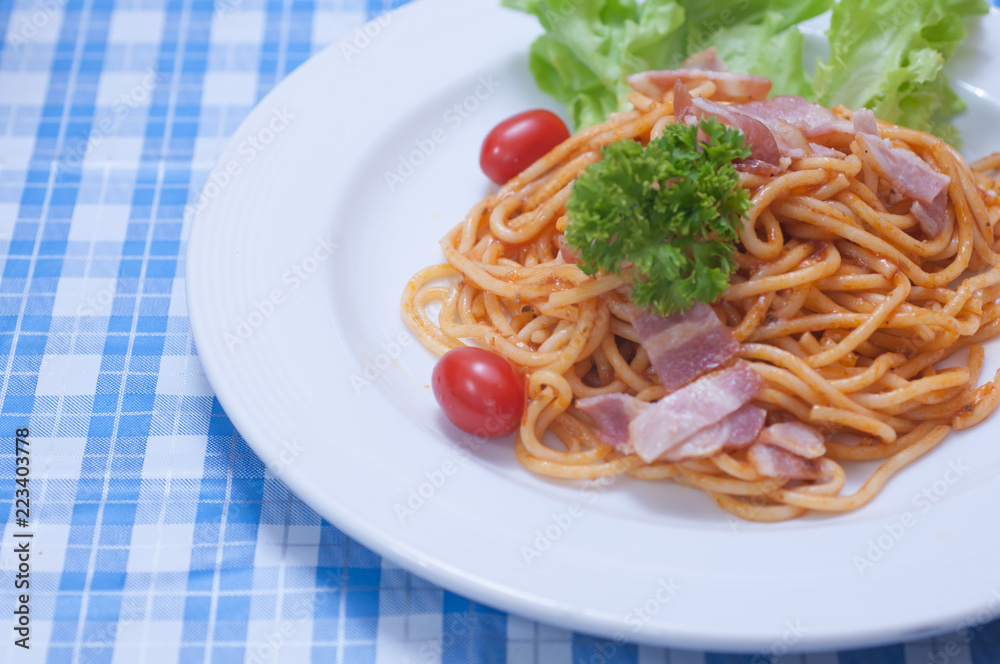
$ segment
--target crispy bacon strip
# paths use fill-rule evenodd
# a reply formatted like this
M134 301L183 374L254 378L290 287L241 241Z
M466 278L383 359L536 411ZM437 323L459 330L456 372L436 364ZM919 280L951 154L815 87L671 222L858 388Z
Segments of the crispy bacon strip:
M763 379L745 362L739 361L731 367L702 377L681 389L666 396L641 412L629 425L629 438L637 454L647 462L652 462L666 451L675 447L699 431L716 423L748 403L756 395L763 385Z
M673 391L707 372L720 367L738 354L741 346L729 328L724 325L709 305L702 303L697 303L684 312L664 317L636 307L632 317L632 323L664 388L668 391Z

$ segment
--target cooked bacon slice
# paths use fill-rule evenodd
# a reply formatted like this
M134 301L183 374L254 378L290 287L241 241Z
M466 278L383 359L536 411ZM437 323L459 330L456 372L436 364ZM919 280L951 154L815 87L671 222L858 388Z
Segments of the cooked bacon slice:
M820 144L810 142L809 145L812 151L813 156L840 159L845 159L847 155L839 150Z
M816 459L804 459L782 449L768 444L757 442L750 447L747 453L747 458L751 466L763 477L790 479L809 480L817 479L822 475L820 461Z
M652 365L665 389L671 392L695 379L702 374L720 367L738 354L741 346L728 327L721 322L710 305L703 303L697 303L684 312L663 317L638 307L633 308L632 322L642 346L648 354Z
M911 210L924 232L931 238L937 237L944 229L947 210L947 188L951 181L949 176L936 171L922 159L910 151L894 147L888 139L880 139L876 134L858 134L857 139L860 147L872 155L878 175L888 181L896 191L914 200Z
M925 205L920 201L914 201L910 210L926 234L930 237L937 237L943 230L947 213L947 191L945 188L929 205Z
M598 427L599 437L605 442L625 453L632 453L632 448L629 439L629 423L651 405L641 401L630 395L620 394L610 394L581 399L576 402L577 408L589 416Z
M861 108L854 113L853 120L853 126L856 134L866 134L875 136L881 138L874 113L869 109L865 108Z
M693 98L686 86L678 80L674 85L674 113L676 121L680 122L686 116L694 117L694 113L691 111L693 103Z
M766 411L755 406L746 405L714 425L705 428L691 436L679 445L665 452L659 459L672 462L677 462L695 458L709 457L724 449L729 450L740 449L754 442L765 422Z
M745 136L747 144L751 149L749 160L738 160L735 165L739 170L741 161L752 162L761 162L775 167L772 172L776 172L781 156L774 136L765 124L755 118L740 112L736 106L720 104L700 97L694 99L683 83L679 79L675 81L674 111L676 120L681 123L688 117L693 117L699 120L706 117L714 117L722 123L740 130Z
M813 139L841 133L848 143L855 133L851 122L839 117L830 110L811 102L800 96L785 95L766 100L738 105L740 112L751 116L770 126L780 119L800 129L806 138Z
M774 136L781 155L793 159L800 159L811 154L812 149L808 140L800 129L782 119L778 119L772 124L768 126Z
M779 160L779 166L774 165L757 159L748 158L734 161L734 166L739 172L765 176L773 176L781 170Z
M574 248L566 244L564 234L557 235L557 245L559 248L559 255L566 264L580 264L583 262L578 251Z
M875 162L875 169L879 176L889 181L896 192L912 199L911 212L917 219L923 231L930 237L936 237L944 228L947 211L947 189L950 177L936 171L925 162L910 151L897 148L888 140L881 137L874 113L865 107L854 112L853 124L860 147L871 154Z
M809 140L840 135L835 141L839 145L856 137L862 149L869 150L878 166L879 175L889 181L897 191L913 200L912 212L928 236L935 237L943 230L946 215L948 176L937 172L921 159L909 151L896 148L887 140L881 138L874 114L868 109L858 109L850 123L829 110L798 96L780 96L772 99L737 105L738 112L760 121L774 133L777 145L783 155L795 158L793 151L802 145L778 124L783 121L799 129L805 138ZM811 143L808 147L819 156L843 156L840 152Z
M629 437L636 453L646 461L651 462L668 450L678 445L697 432L718 422L748 403L756 395L763 385L763 379L745 362L739 361L729 368L704 376L654 403L640 413L629 426Z
M699 53L693 63L690 57L682 69L641 72L630 76L626 79L633 89L653 99L660 99L679 82L683 84L695 84L706 80L711 81L716 85L715 99L719 101L746 102L765 99L770 91L772 83L768 78L756 75L730 72L724 70L697 67L691 65L700 65L717 66L721 61L716 57L715 62Z
M728 71L728 67L724 61L717 55L717 47L713 46L690 56L681 63L681 69L692 69L722 72Z
M804 424L791 422L774 424L763 429L756 442L770 445L783 449L801 458L812 459L820 457L825 454L824 438L814 429Z

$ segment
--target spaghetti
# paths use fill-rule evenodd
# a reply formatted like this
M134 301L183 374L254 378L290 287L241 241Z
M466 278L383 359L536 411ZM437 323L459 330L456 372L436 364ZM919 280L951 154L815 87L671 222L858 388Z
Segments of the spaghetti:
M612 142L632 139L647 144L674 121L672 93L660 100L633 93L633 109L577 133L477 205L440 241L446 263L420 270L407 285L402 301L403 317L424 345L439 356L470 341L508 358L526 377L528 404L516 438L516 457L528 470L551 477L585 479L627 474L646 480L669 480L704 491L723 509L747 520L774 521L798 517L809 511L844 512L865 505L897 471L937 446L952 429L964 429L982 422L1000 403L1000 375L977 388L984 357L983 342L1000 332L1000 182L990 173L1000 168L1000 152L970 166L953 148L930 134L879 122L880 134L948 176L947 230L934 238L923 237L913 213L887 202L890 186L860 138L851 142L846 158L809 156L793 160L781 174L768 176L741 173L741 185L750 192L752 206L741 222L736 274L713 308L742 344L741 356L767 383L753 403L768 410L768 421L801 421L820 429L826 439L826 454L820 459L821 479L806 482L759 476L741 450L678 463L647 462L601 441L591 421L574 406L575 399L622 392L651 403L666 395L629 320L628 279L618 275L589 276L560 256L562 233L570 222L564 209L573 181ZM885 460L855 494L840 495L845 483L844 461ZM962 351L968 352L963 365L940 369L940 363ZM711 99L715 86L708 81L691 92ZM435 318L427 311L432 302L441 306ZM835 114L849 120L850 111L837 107Z

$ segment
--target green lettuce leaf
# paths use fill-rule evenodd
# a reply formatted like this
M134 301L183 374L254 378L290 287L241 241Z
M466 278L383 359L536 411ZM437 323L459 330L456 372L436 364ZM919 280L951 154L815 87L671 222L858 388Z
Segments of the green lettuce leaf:
M880 119L936 134L954 144L958 142L958 133L947 120L964 106L948 85L943 72L944 62L967 33L963 21L967 17L984 14L989 10L985 0L842 0L833 10L829 32L830 54L828 60L817 64L814 83L817 103L827 106L842 104L852 109L870 107Z
M714 37L719 56L724 60L731 71L744 72L766 76L772 80L772 95L798 95L811 99L813 94L812 81L803 68L803 36L796 27L782 28L783 18L779 13L767 13L760 24L743 24L721 29Z
M636 0L503 0L503 5L536 15L547 33L536 40L531 48L530 67L540 88L565 106L575 129L604 121L610 113L626 106L629 90L625 79L630 74L649 69L656 63L666 61L681 45L681 35L672 36L684 24L684 10L673 0L648 0L640 5Z
M852 109L869 106L879 118L936 134L957 145L958 134L948 120L964 106L949 86L942 70L945 62L966 34L965 19L988 12L987 0L842 0L834 6L830 0L527 0L501 0L504 5L536 16L546 31L531 47L530 68L540 88L564 105L575 129L601 122L612 112L628 109L626 76L643 70L677 68L687 56L715 45L731 70L760 74L773 80L772 94L798 94L826 106L842 104ZM819 61L813 79L803 68L803 37L796 25L833 7L827 61Z
M627 75L647 70L677 67L689 55L715 44L732 70L754 73L772 78L775 94L800 94L811 97L811 83L802 66L802 37L795 25L830 8L832 0L752 0L695 2L690 0L545 0L501 0L505 6L535 15L547 32L532 44L529 66L540 88L565 106L575 129L604 121L611 112L628 108Z
M712 0L707 1L685 0L681 3L687 12L688 38L687 49L689 53L696 52L713 45L722 46L711 41L711 36L721 29L738 25L751 25L760 24L771 19L771 15L779 15L780 21L773 26L776 33L794 26L827 10L834 6L832 0L738 0L734 1Z
M686 56L714 46L731 71L758 74L772 79L772 95L796 94L812 99L813 94L812 83L803 66L803 36L796 26L801 22L825 12L833 6L833 0L739 0L735 2L696 2L692 0L681 0L687 15Z

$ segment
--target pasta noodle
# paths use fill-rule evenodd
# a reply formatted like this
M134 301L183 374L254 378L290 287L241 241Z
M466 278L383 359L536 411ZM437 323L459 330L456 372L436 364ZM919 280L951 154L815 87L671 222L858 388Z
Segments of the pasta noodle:
M408 283L402 301L403 316L425 346L439 355L470 342L499 353L525 373L529 400L516 440L516 458L530 471L551 477L589 479L624 474L647 480L669 480L704 491L723 509L746 520L775 521L798 517L810 511L841 512L864 506L896 472L938 445L950 431L979 424L1000 402L1000 375L978 387L984 357L983 342L1000 332L1000 183L992 172L1000 168L1000 153L970 165L951 147L931 135L879 122L882 135L950 177L947 230L934 239L922 236L914 215L885 201L888 185L859 134L845 159L811 156L795 160L778 176L741 175L741 185L750 191L751 207L739 228L738 269L714 310L742 343L742 355L767 383L754 402L768 411L768 421L800 420L818 428L826 439L826 455L819 460L822 478L812 482L759 477L741 450L681 463L647 463L600 440L591 421L573 406L576 398L623 392L651 402L665 395L628 318L628 279L617 275L590 276L560 257L562 232L570 222L564 209L573 181L611 142L634 138L646 144L674 120L671 93L659 101L633 93L634 111L615 114L602 124L580 131L477 205L440 241L446 263L421 270ZM884 460L856 493L844 496L845 462ZM968 356L961 367L940 368L940 363L965 350ZM691 92L711 97L714 86L708 83ZM428 312L432 302L441 306L435 317ZM849 110L836 108L837 115L850 119Z

